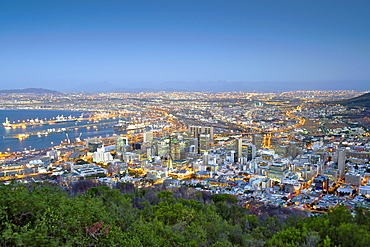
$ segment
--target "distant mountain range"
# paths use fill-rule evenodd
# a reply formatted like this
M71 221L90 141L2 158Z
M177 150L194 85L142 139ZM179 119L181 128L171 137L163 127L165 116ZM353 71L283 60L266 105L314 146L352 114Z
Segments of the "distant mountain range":
M171 92L175 91L180 92L186 91L197 92L229 92L233 91L254 92L273 92L296 91L309 91L313 90L326 91L345 90L364 91L368 89L368 85L370 81L334 81L312 82L280 81L273 82L271 81L233 81L218 80L214 81L177 81L155 82L114 82L104 81L81 84L76 83L76 85L72 87L62 89L62 87L58 90L66 92L76 92L99 93L107 93L111 92L122 93L155 92L162 91ZM60 86L68 86L66 85L57 85Z
M40 88L28 88L24 89L16 89L4 90L0 90L0 93L6 94L10 94L14 93L19 94L25 93L34 94L61 94L60 92L53 90L46 89Z
M331 103L340 104L346 106L358 106L363 107L370 108L370 93L366 93L357 97L341 101L336 101Z

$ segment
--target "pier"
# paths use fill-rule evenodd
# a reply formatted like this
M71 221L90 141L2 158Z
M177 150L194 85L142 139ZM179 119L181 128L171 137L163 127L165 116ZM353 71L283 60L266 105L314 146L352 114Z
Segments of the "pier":
M29 137L32 136L39 135L37 136L47 135L53 133L58 133L65 132L81 128L93 128L98 129L98 126L111 127L106 125L111 125L116 124L116 121L111 121L113 122L97 123L87 124L83 125L67 127L59 128L52 128L40 131L34 131L21 133L5 135L0 136L0 137L5 139L12 138L24 139Z

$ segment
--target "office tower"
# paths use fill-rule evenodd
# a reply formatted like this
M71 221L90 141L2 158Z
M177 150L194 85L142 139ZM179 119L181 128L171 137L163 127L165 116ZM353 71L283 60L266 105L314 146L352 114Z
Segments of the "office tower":
M274 163L270 165L268 169L268 177L272 179L279 180L280 180L284 177L285 173L288 169L287 168L287 164L275 163Z
M346 151L344 149L340 149L336 152L338 152L338 165L339 175L341 179L344 176L345 172L345 167L346 155Z
M146 154L147 149L151 147L151 144L148 142L143 142L141 146L141 150L145 152Z
M128 144L128 138L126 137L121 136L117 136L115 140L116 150L116 151L120 152L124 152L126 151L126 147Z
M185 131L181 133L181 137L180 138L184 143L185 147L189 148L191 140L194 139L193 134L193 133L189 131Z
M276 154L278 154L280 156L287 156L288 150L288 146L284 145L276 145L274 149Z
M362 176L360 174L354 173L346 173L345 176L345 183L350 185L359 186L361 185L362 181Z
M233 163L237 162L238 160L235 150L231 150L231 155L230 153L231 158L230 156L230 161Z
M193 138L199 138L199 136L201 133L205 133L210 135L210 140L213 141L213 127L201 126L190 126L189 129L189 131L193 133Z
M155 144L155 154L160 157L165 156L169 154L169 144L164 141L160 141Z
M149 132L144 132L143 135L143 141L146 142L152 143L153 139L153 132L151 131L147 131Z
M252 144L251 144L247 146L247 160L250 161L254 159L256 155L256 146Z
M199 153L202 154L205 152L209 152L210 150L210 140L211 142L210 134L202 133L200 134L199 135Z
M102 146L102 142L100 141L91 141L93 142L88 142L88 151L91 152L96 152L98 148L101 148Z
M252 144L255 145L255 146L257 150L261 149L263 140L263 138L261 134L254 134L252 137Z
M154 156L154 148L152 147L148 147L146 150L146 156L149 157Z
M315 177L312 183L312 185L315 191L328 191L329 185L329 181L328 177L324 175L320 175L320 176Z
M96 162L100 163L102 162L106 162L110 160L114 160L113 159L112 155L108 152L102 152L96 151L95 153L94 151L93 157L93 161Z
M291 142L288 144L287 151L287 155L292 157L295 158L300 152L300 148L298 147L296 142Z
M328 168L329 169L324 169L322 170L322 174L328 177L330 185L331 184L337 183L340 177L338 176L340 176L339 171L338 169Z
M209 161L209 156L208 152L204 152L203 155L202 159L203 163L203 165L208 165Z
M177 136L175 135L171 135L170 138L170 155L173 161L174 160L179 160L181 159L180 146L180 142Z
M237 158L241 158L242 156L243 150L242 139L240 138L238 139L236 139L236 146Z
M198 149L199 151L199 140L196 138L192 138L194 139L190 140L189 145L189 153L196 154L200 153L199 152Z
M314 154L310 156L309 162L313 164L318 164L321 160L321 156L317 154Z

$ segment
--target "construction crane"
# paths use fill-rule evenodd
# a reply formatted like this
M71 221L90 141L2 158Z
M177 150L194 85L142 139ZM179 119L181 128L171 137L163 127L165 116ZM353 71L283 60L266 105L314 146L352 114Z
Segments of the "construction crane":
M273 147L271 146L271 142L272 134L270 133L266 133L263 137L263 144L262 148L265 149L272 149Z
M82 142L81 139L82 132L81 132L78 137L75 138L76 142Z

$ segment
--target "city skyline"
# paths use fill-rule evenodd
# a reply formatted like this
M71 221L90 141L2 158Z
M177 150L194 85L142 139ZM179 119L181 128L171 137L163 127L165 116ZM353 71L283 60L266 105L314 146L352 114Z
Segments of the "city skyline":
M351 3L345 1L307 2L282 1L278 3L271 1L258 2L252 1L185 1L160 1L154 4L149 1L65 1L56 3L11 1L2 3L1 35L3 72L0 77L3 89L39 87L62 91L80 91L90 88L100 91L116 89L133 89L142 88L159 90L220 91L255 91L320 90L348 90L367 91L370 78L370 36L368 30L369 17L366 11L370 6L368 1L358 1Z

